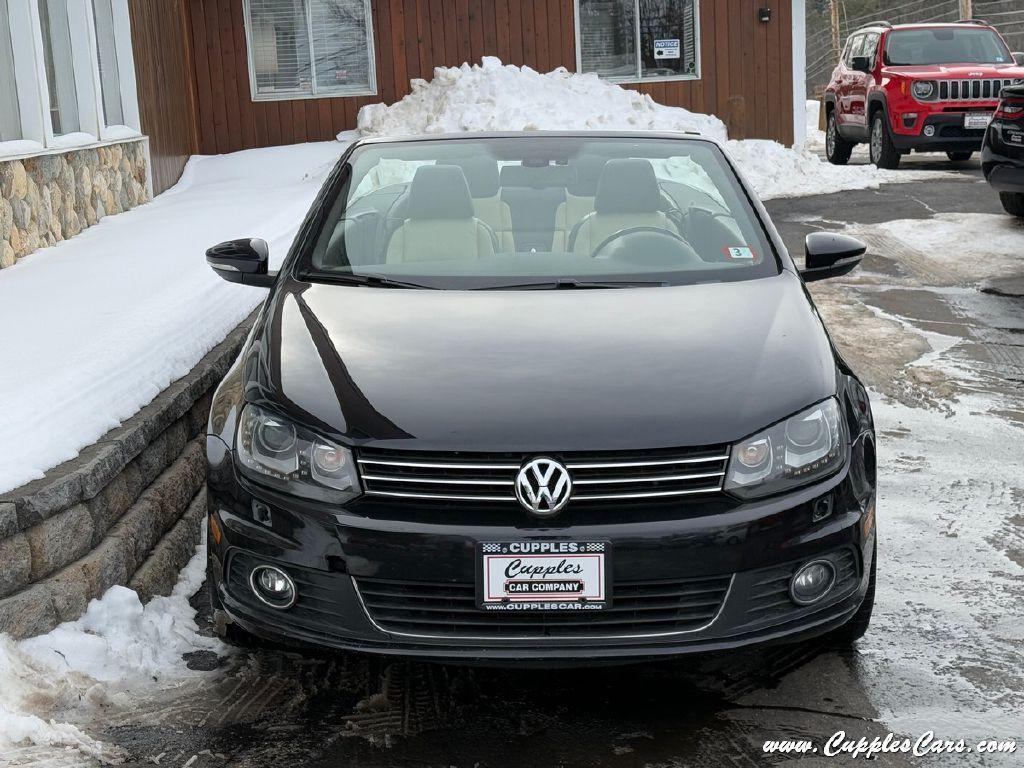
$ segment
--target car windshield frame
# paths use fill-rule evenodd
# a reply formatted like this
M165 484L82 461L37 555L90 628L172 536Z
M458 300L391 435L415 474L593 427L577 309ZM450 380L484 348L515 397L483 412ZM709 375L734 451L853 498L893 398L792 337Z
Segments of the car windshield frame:
M336 164L301 229L285 268L295 280L379 288L418 288L452 290L497 289L511 290L584 288L653 287L751 280L777 276L787 269L782 247L762 208L730 160L717 143L695 135L535 132L518 134L464 134L362 142L353 145ZM505 274L480 274L452 272L440 274L418 271L415 266L395 270L392 264L353 265L349 259L345 269L325 269L314 263L315 254L322 249L332 227L336 227L366 195L352 196L350 192L360 158L371 152L392 153L404 147L425 149L432 145L443 148L443 157L460 143L533 142L542 145L546 142L577 144L593 142L639 146L672 143L683 156L703 152L706 160L712 158L725 190L717 187L721 207L727 210L737 227L741 225L734 215L739 210L745 218L741 235L750 235L749 244L759 254L755 264L727 264L697 269L658 271L646 269L533 274L518 271ZM545 252L513 252L507 256L519 259L544 256ZM598 260L586 256L588 267ZM355 181L356 190L365 174ZM703 194L712 201L710 191ZM547 256L557 253L553 247Z
M1013 63L1012 55L1005 42L995 30L990 28L967 25L958 25L954 26L925 27L891 30L886 37L884 55L887 66L936 66L945 64L988 65ZM890 52L893 41L903 37L914 35L933 34L937 32L947 32L954 36L961 36L965 38L973 36L980 37L985 36L993 40L1001 51L1002 55L1001 59L972 60L971 58L957 59L952 59L945 57L937 61L933 60L908 62L891 60Z

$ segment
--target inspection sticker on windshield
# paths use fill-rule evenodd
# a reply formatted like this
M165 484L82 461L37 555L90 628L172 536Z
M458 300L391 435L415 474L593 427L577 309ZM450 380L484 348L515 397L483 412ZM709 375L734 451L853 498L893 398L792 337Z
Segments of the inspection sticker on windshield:
M548 541L527 540L511 542L481 542L477 548L477 606L486 611L562 611L601 610L610 604L610 565L611 543L604 541Z
M724 247L723 251L727 259L732 260L746 261L755 259L754 251L750 247L744 246L734 246L730 247Z

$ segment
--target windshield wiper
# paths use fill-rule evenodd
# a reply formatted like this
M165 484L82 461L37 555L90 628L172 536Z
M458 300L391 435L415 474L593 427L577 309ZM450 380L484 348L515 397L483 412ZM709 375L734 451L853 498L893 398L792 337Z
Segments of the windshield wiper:
M559 279L551 281L537 281L533 282L487 286L475 290L519 290L524 289L545 290L605 289L610 288L651 287L662 287L668 284L663 281L589 281L574 279Z
M335 275L317 274L310 279L327 281L332 283L362 285L387 288L402 288L435 290L432 286L425 285L418 283L398 280L380 275L370 274L353 274Z

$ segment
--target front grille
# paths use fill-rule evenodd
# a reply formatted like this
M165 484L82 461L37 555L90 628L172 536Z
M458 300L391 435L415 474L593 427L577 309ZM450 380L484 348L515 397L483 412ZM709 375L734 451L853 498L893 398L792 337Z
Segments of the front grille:
M790 613L804 609L793 603L789 595L790 582L798 567L807 560L803 560L766 570L759 574L757 579L752 584L746 609L747 622L758 622L764 620L781 618ZM857 559L851 549L842 549L821 559L829 559L836 568L836 580L831 592L833 596L848 592L858 581Z
M572 502L596 502L677 497L721 491L729 454L727 444L695 448L622 452L544 454L563 461L573 481ZM362 449L357 458L366 495L406 499L476 502L515 502L515 477L523 463L535 456L526 454L436 453L417 453Z
M613 587L611 607L598 611L518 613L479 610L475 602L475 586L471 583L437 583L356 578L355 583L370 619L380 628L389 632L430 637L475 638L640 636L694 631L710 624L717 615L729 591L731 576L684 580L631 582L616 582Z
M989 79L938 80L938 101L962 101L997 100L1003 87L1011 85L1016 81L1010 79Z

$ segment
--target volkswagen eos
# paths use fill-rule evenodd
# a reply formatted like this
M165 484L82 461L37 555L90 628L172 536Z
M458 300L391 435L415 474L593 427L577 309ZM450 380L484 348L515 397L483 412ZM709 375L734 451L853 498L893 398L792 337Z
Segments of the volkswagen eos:
M865 245L839 234L808 235L804 267L795 264L756 196L717 143L693 134L578 133L465 134L357 142L345 151L315 201L279 271L268 271L268 246L260 239L230 240L208 250L208 263L226 280L270 290L238 359L214 395L208 432L209 579L218 629L225 635L472 662L556 664L621 661L795 639L828 633L848 643L865 633L872 610L875 578L875 439L867 392L831 341L804 283L850 272L863 256Z

